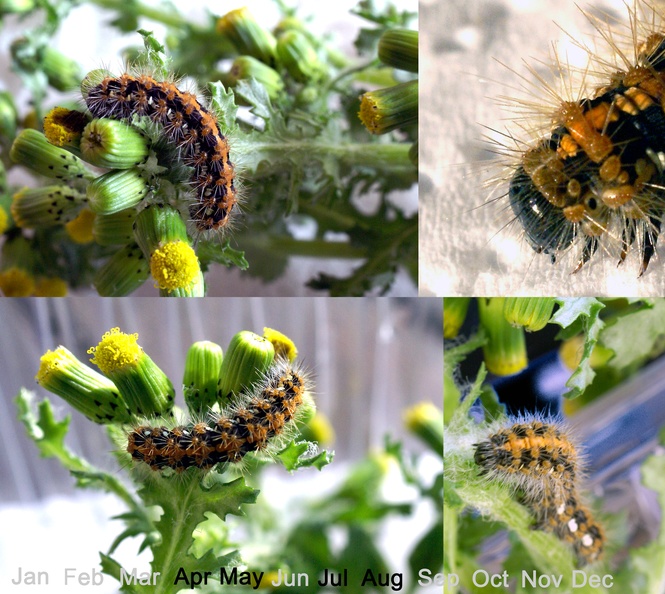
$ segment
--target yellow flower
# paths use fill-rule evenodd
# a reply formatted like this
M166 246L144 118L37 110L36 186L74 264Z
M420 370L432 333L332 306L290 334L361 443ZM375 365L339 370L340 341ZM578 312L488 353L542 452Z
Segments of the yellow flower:
M35 289L35 296L40 297L63 297L67 295L68 287L66 281L60 278L53 277L51 278L42 278L38 280Z
M293 341L281 332L264 326L263 337L272 342L275 352L275 357L282 357L288 359L291 363L295 360L298 354L298 351Z
M122 332L116 327L105 333L97 346L89 348L88 353L93 355L91 362L98 366L104 375L113 381L126 402L131 413L140 416L156 416L169 413L174 405L175 392L170 380L143 350L138 343L138 333L128 334Z
M90 243L94 240L93 231L93 226L96 215L90 210L86 208L79 213L77 217L64 225L69 236L75 243L82 244Z
M52 144L58 147L68 146L76 146L80 141L81 135L84 128L88 122L88 118L81 112L61 107L55 107L44 117L44 134L47 140Z
M138 344L138 333L128 334L121 332L118 327L114 327L103 335L99 344L95 347L91 347L87 352L94 355L90 361L99 367L104 374L109 374L119 369L129 366L135 365L143 350Z
M30 296L34 293L35 287L35 283L33 277L26 271L17 267L12 267L0 273L0 290L5 297L25 297Z
M192 285L200 273L199 261L193 248L183 241L178 240L167 243L154 251L150 259L150 269L157 286L161 289L171 291L186 288Z

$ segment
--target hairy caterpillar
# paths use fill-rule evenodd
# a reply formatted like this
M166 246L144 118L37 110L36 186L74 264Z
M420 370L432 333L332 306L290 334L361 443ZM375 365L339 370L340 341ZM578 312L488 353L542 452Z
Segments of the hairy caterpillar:
M147 75L134 76L126 73L117 77L107 76L96 84L92 84L85 90L85 103L94 117L130 120L135 116L146 116L161 126L167 138L179 148L181 162L193 169L190 182L196 196L196 202L190 206L190 215L199 231L217 230L229 225L231 213L237 201L236 190L234 186L234 166L230 159L228 141L220 131L215 115L203 107L195 95L180 90L172 82L158 81Z
M554 64L555 74L572 88L560 94L551 87L542 88L542 93L555 103L544 114L551 124L533 141L522 142L509 134L505 151L514 159L506 198L527 242L535 252L549 255L552 263L575 245L581 249L573 272L578 272L600 250L612 254L621 265L632 250L636 250L640 259L639 277L646 271L655 252L665 209L665 118L663 111L665 95L665 26L662 15L654 8L638 1L629 11L630 31L618 34L606 18L585 15L607 43L608 56L591 54L578 92L568 80L575 69L561 62ZM528 108L537 110L535 101Z
M202 469L208 469L221 462L237 463L241 461L247 453L266 450L271 441L287 432L303 403L303 395L308 388L306 379L303 374L286 364L279 364L269 370L263 382L238 402L220 414L211 414L207 421L172 428L143 426L133 428L128 435L127 450L135 460L145 462L154 470L169 468L181 471L193 466Z
M475 444L474 459L486 475L509 484L520 491L520 502L530 509L535 519L534 528L553 533L572 547L580 566L595 562L601 557L605 539L603 530L580 500L577 487L580 470L579 454L575 445L562 426L538 420L519 419L517 422L492 434L485 440Z

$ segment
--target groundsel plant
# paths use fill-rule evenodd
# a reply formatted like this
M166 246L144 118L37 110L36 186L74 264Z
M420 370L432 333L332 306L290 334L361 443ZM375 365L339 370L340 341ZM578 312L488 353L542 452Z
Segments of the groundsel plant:
M43 354L36 379L40 386L60 397L93 422L104 425L121 469L128 471L137 490L128 488L118 472L104 472L75 454L64 443L70 419L56 420L51 402L43 398L34 411L32 393L23 389L17 397L19 416L42 455L58 459L76 479L78 486L103 490L117 495L129 509L119 517L126 527L101 557L101 571L119 580L133 572L115 561L113 554L124 540L136 536L138 550L150 549L152 558L150 574L160 578L131 583L124 580L123 592L176 592L186 587L192 574L243 564L242 546L234 542L226 523L227 515L250 515L260 492L247 483L269 463L279 463L290 471L312 466L321 469L333 460L331 452L319 451L317 442L331 432L317 414L312 395L312 378L297 361L297 349L288 336L267 327L262 336L246 331L236 333L225 352L212 341L195 342L188 351L182 384L187 411L174 407L175 391L171 380L138 344L138 336L112 327L88 353L99 372L82 362L63 345Z
M354 12L368 23L356 40L359 57L346 57L325 38L315 36L293 10L278 2L283 19L271 29L264 28L247 9L237 9L196 26L170 7L161 14L140 4L102 3L120 15L115 24L126 31L139 15L167 25L166 42L134 25L134 39L143 39L143 48L129 51L123 68L99 67L85 74L74 61L51 48L48 43L74 4L47 13L44 24L13 41L13 65L31 90L34 112L23 118L11 93L0 93L0 231L3 235L0 259L0 289L6 296L63 295L70 288L91 287L104 296L126 296L148 281L164 296L205 296L207 271L216 264L234 267L270 282L284 273L290 256L352 259L361 262L345 279L322 273L308 285L335 294L359 295L389 290L400 267L417 279L417 213L410 212L390 193L411 188L417 183L417 32L410 29L415 13L399 12L390 5L383 13L363 1ZM15 187L6 178L14 167L28 168L36 177L29 187ZM69 93L54 105L44 97L53 87ZM367 208L370 194L379 198L375 207ZM307 239L301 231L316 229Z

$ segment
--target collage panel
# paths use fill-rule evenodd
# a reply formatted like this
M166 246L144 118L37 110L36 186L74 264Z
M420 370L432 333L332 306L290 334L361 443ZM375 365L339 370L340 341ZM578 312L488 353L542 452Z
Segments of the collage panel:
M55 2L13 0L0 3L0 253L0 295L17 297L78 295L101 296L416 296L418 280L418 0L379 2L292 3L273 0L167 2L163 0Z
M444 592L448 594L484 592L506 593L635 592L654 594L662 592L665 563L662 553L665 534L665 358L665 299L527 298L444 298L444 314Z
M562 1L475 0L445 3L425 0L420 4L423 27L422 68L430 74L425 80L421 115L423 129L437 131L423 139L421 154L421 294L447 296L491 295L500 296L664 296L665 292L661 231L664 208L662 142L662 36L665 9L661 2L608 0L582 2Z
M432 594L441 591L443 532L442 308L440 299L207 299L203 300L65 298L0 300L0 338L0 438L4 454L0 459L0 591L12 594L29 591L114 593L120 591L148 593L203 592L414 592Z

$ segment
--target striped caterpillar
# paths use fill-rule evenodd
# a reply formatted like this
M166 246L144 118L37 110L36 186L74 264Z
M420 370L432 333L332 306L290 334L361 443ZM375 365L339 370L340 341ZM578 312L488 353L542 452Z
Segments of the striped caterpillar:
M208 469L221 462L237 463L241 461L247 453L266 450L271 441L288 431L303 402L303 396L307 388L304 376L286 364L280 364L270 370L260 385L236 404L219 414L210 416L207 422L199 422L189 425L170 428L164 427L139 426L129 431L127 450L136 461L146 462L154 471L166 468L183 471L190 467Z
M230 161L228 140L220 131L215 115L202 106L195 95L180 90L172 82L158 81L147 75L133 76L126 73L118 77L107 76L96 84L89 86L84 93L87 106L94 117L130 120L135 116L146 116L160 125L168 139L178 147L182 163L194 169L190 182L196 193L196 203L190 206L190 215L199 231L218 230L228 225L237 197L234 185L234 164Z
M579 458L576 446L561 427L549 422L520 420L511 426L490 435L485 441L475 444L474 460L482 468L482 473L507 483L520 490L520 502L530 509L535 518L534 528L552 533L572 547L580 566L593 563L601 557L605 539L602 527L594 521L590 511L581 503L577 490L577 480L579 476Z

